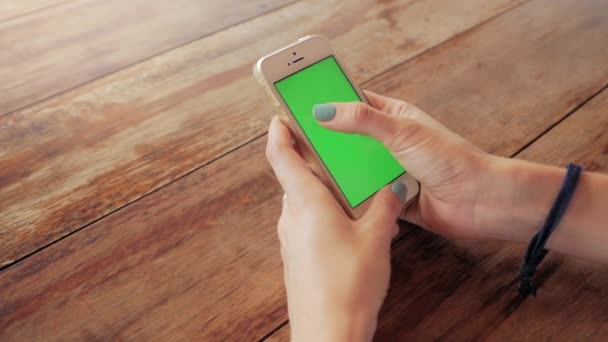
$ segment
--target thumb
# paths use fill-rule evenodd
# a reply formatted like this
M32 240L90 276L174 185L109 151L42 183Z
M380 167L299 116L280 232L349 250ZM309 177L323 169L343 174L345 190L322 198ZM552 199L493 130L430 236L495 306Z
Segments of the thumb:
M390 240L395 237L398 232L397 220L402 212L405 199L407 196L407 187L403 184L399 182L395 182L381 190L375 195L369 208L360 221L363 223L364 229L373 230L375 234L379 234L382 240L387 240L390 245Z
M330 129L347 133L354 133L366 135L374 138L384 144L391 152L395 153L417 144L419 139L424 139L423 132L427 129L421 122L402 116L387 114L363 102L350 102L346 103L336 103L316 105L313 110L313 114L316 120L323 126Z

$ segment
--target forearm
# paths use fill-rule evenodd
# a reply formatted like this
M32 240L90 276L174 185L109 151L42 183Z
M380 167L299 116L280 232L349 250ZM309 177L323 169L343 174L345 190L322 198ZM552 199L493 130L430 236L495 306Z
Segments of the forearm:
M375 330L377 317L374 315L351 313L334 314L332 313L324 312L311 315L312 317L305 318L298 320L292 318L292 328L291 339L293 342L304 341L357 341L361 342L371 341Z
M489 237L527 243L540 228L556 198L565 176L565 168L551 167L513 159L495 158L490 165L493 182L495 182L494 190L486 194L486 203L491 203L487 209L487 215L481 215L481 223L488 232ZM578 257L608 263L608 176L595 173L584 172L581 176L578 186L569 207L557 228L548 240L547 248Z

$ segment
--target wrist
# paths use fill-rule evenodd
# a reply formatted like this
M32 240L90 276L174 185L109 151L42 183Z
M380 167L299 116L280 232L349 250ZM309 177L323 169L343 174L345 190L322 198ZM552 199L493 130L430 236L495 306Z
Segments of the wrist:
M490 156L487 166L487 179L484 185L485 191L479 202L479 223L481 230L485 232L486 238L524 242L528 242L539 229L543 223L556 197L562 182L565 171L559 168L536 164L520 160Z
M366 312L332 313L327 312L318 315L314 314L308 315L307 322L291 322L292 328L291 340L295 342L304 341L371 341L377 324L377 315Z

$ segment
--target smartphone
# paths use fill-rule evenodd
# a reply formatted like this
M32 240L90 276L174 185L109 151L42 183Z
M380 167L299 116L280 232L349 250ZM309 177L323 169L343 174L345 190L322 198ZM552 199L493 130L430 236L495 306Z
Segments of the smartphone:
M398 180L407 187L406 204L416 197L419 191L419 183L402 167L385 146L378 141L368 136L338 132L324 128L313 118L313 105L334 102L349 102L358 101L367 102L365 95L352 80L345 66L336 55L327 39L318 35L304 37L293 43L260 59L254 66L254 75L272 100L282 121L289 127L301 153L317 176L325 183L350 217L356 219L360 218L368 208L375 193L388 184Z

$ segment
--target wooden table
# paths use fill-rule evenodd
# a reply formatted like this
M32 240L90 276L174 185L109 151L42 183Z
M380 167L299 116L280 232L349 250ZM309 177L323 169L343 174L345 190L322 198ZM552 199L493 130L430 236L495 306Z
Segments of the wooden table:
M263 155L265 136L273 108L250 74L255 59L309 32L327 35L364 88L413 102L453 130L491 153L561 166L572 160L591 170L608 172L608 0L472 0L334 1L71 0L3 1L0 9L0 340L132 340L287 341L289 326L275 226L282 193ZM540 272L540 297L523 300L516 293L518 270L525 246L510 243L451 241L406 225L394 247L392 284L378 324L377 340L606 340L608 336L608 267L550 253Z

